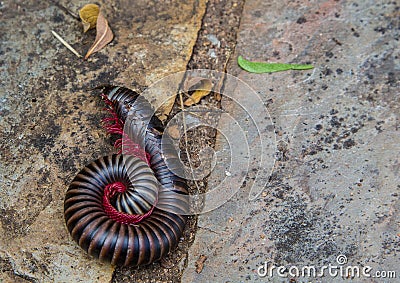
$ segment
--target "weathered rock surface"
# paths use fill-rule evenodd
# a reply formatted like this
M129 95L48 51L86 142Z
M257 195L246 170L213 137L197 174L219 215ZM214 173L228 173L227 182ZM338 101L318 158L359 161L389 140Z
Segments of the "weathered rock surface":
M75 14L87 1L58 1L61 5L56 5L49 1L5 1L0 4L1 28L1 73L0 118L1 140L0 191L0 282L110 282L113 268L89 257L73 242L66 229L63 217L63 204L64 194L74 176L84 165L101 156L115 151L110 140L100 125L101 118L105 116L101 100L92 94L90 88L103 84L113 83L140 89L167 75L185 69L193 47L205 8L205 1L171 1L162 5L157 1L100 1L102 9L115 35L113 42L85 61L76 57L55 39L50 30L56 31L81 54L85 54L95 37L94 31L83 35L81 23L68 13L62 6Z
M400 158L399 109L399 5L394 1L320 1L266 1L250 0L245 3L236 52L229 71L250 85L262 98L274 122L277 140L276 162L269 184L255 201L247 200L254 173L250 172L245 186L229 201L219 208L199 217L196 239L189 252L188 266L183 275L183 282L280 282L295 277L287 273L290 266L313 265L318 268L330 264L338 266L337 257L345 254L348 262L340 266L372 266L370 274L374 276L376 271L396 271L399 277L399 204L400 184L399 167ZM313 63L315 70L296 72L292 71L270 74L250 74L238 68L235 61L238 55L254 61L272 61L292 63ZM275 269L272 276L260 277L256 270L265 263L286 267L285 278L278 276ZM321 282L342 282L343 278L330 276L326 273ZM222 142L217 145L218 154L224 154L230 144ZM225 171L213 171L210 182L219 180ZM231 125L222 120L219 126L221 130L228 130ZM206 256L203 268L196 271L196 266ZM380 282L373 278L359 277L366 282ZM233 110L232 105L225 101L225 110ZM308 280L300 276L300 282Z

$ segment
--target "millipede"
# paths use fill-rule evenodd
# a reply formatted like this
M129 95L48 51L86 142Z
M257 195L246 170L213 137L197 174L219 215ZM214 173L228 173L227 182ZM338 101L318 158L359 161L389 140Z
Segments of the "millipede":
M188 188L185 180L182 176L182 168L178 154L167 135L163 134L163 125L155 115L149 102L136 92L124 87L108 86L102 88L102 96L112 116L104 119L106 129L109 133L121 135L114 145L120 149L118 153L102 157L94 161L81 170L75 177L67 190L64 202L64 216L67 228L73 239L86 252L102 261L121 266L133 266L146 265L159 260L176 247L182 235L188 210Z

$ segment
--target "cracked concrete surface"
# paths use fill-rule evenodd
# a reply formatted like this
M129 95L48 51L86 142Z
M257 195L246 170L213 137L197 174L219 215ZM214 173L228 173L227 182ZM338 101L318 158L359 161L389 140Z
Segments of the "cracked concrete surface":
M330 264L337 265L336 258L345 254L349 265L372 266L372 276L376 270L397 271L397 279L385 279L385 282L398 282L400 259L399 176L400 149L399 118L399 5L392 1L283 1L250 0L245 2L235 55L228 71L250 85L262 98L274 122L277 139L275 167L269 182L260 196L254 201L248 201L248 194L255 174L249 173L246 185L229 201L219 208L199 217L196 239L189 252L188 266L183 275L182 282L288 282L291 278L300 282L311 281L316 279L291 276L286 268L285 279L277 275L262 277L257 274L258 268L266 263L284 267L312 265L319 267ZM250 74L238 68L234 61L240 55L253 61L270 61L314 64L315 70L299 72L292 71L270 74ZM321 282L342 282L346 278L330 277L326 273ZM195 272L199 259L207 257L200 273ZM228 143L217 143L217 152L225 153ZM363 277L354 281L383 282L378 279ZM213 172L209 181L219 180L221 172ZM222 120L219 126L222 132L229 126ZM229 110L233 107L226 100L223 109Z

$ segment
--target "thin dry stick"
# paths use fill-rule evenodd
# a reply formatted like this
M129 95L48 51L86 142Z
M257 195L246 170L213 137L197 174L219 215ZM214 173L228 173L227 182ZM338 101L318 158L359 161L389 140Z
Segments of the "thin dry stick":
M214 92L215 94L215 98L217 101L221 101L221 91L223 84L224 81L226 76L227 70L227 65L231 55L231 52L229 52L225 61L223 69L223 74L220 79L216 87Z
M187 98L188 101L189 99L193 102L195 103L195 101L189 94L185 92L184 94Z
M81 19L74 13L69 9L58 3L60 1L51 0L50 2L65 12L70 16L76 20L79 21L81 21Z
M192 165L192 163L188 149L188 148L187 127L185 119L185 111L183 101L182 91L179 94L180 99L181 109L183 117L184 137L185 139L185 149L189 164L189 167L191 171L192 178L197 188L198 192L200 192L200 188L197 182L194 177L194 171Z
M58 35L55 31L51 30L52 34L66 47L77 56L80 58L81 57L82 57L76 50L63 39L62 39L60 35Z

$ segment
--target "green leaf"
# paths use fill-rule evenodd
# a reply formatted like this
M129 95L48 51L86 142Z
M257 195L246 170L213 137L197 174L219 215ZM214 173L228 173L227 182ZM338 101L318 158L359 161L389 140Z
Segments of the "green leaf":
M238 65L243 69L249 72L254 73L269 73L290 70L306 70L315 68L311 65L295 64L274 63L252 62L245 59L241 56L239 56L238 59Z

